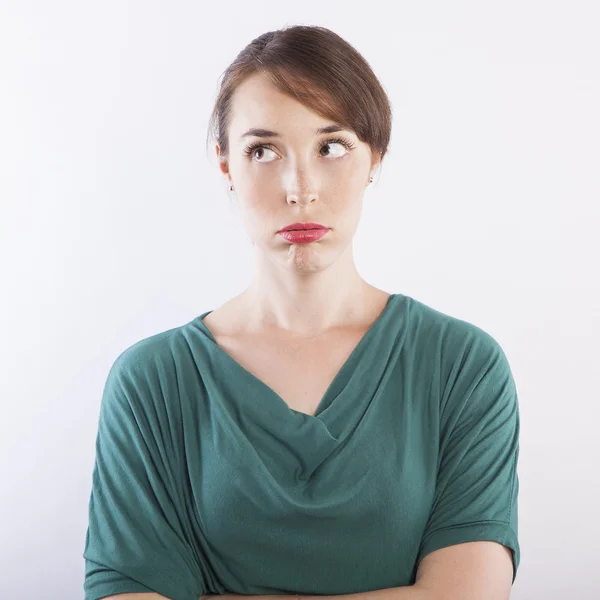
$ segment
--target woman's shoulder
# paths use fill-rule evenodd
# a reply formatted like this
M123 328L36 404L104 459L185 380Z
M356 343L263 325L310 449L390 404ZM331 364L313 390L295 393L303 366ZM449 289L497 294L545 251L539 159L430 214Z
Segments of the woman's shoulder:
M132 377L147 375L151 372L156 373L157 369L165 373L176 368L178 362L186 353L185 348L189 348L186 342L186 332L191 322L140 338L127 346L117 354L111 367L111 372L115 371Z
M476 382L484 382L488 389L506 386L512 390L514 386L511 368L505 352L496 338L483 328L467 320L456 317L411 298L407 300L407 328L404 349L404 358L417 369L423 369L428 373L436 373L440 380L444 382L445 389L452 389L459 395Z
M502 349L498 341L489 331L469 320L457 317L409 296L405 296L408 330L408 334L413 342L420 344L438 346L448 354L460 354L468 350L477 352L481 354L503 354Z

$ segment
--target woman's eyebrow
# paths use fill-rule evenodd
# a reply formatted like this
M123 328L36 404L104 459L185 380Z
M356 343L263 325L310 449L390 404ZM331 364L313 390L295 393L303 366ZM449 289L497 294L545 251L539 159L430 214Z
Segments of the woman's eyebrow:
M263 137L280 137L279 133L269 130L261 128L252 128L243 133L240 139L250 136ZM345 128L337 124L333 124L316 130L317 135L343 131Z

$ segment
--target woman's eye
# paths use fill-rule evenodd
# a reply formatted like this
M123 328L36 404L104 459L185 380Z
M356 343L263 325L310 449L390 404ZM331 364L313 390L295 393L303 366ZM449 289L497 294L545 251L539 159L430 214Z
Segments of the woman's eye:
M323 144L323 148L328 147L337 146L341 149L341 153L338 149L338 153L337 155L334 151L333 156L339 156L343 155L346 151L346 147L342 143L336 142L325 142L327 143ZM332 152L328 152L325 156L330 156Z
M263 146L257 148L252 152L254 158L258 152L270 152L274 154L276 154L271 150ZM270 162L268 161L258 161L261 162Z

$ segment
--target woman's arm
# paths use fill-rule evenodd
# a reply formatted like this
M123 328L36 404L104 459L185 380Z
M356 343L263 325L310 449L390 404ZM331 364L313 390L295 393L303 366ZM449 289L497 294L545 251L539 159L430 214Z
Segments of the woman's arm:
M170 599L160 594L156 593L149 593L143 592L141 593L128 593L113 595L105 597L100 600L170 600Z
M305 595L238 595L234 594L220 595L204 595L200 596L199 600L305 600L434 600L425 591L414 585L410 586L406 586L383 589L360 593L328 596L320 595L315 596Z

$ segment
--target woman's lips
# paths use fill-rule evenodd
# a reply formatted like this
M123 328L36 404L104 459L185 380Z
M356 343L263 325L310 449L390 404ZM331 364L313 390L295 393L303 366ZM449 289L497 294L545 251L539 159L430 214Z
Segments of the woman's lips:
M320 228L318 229L286 230L278 232L283 238L292 243L309 243L320 239L328 233L329 229L327 228Z

